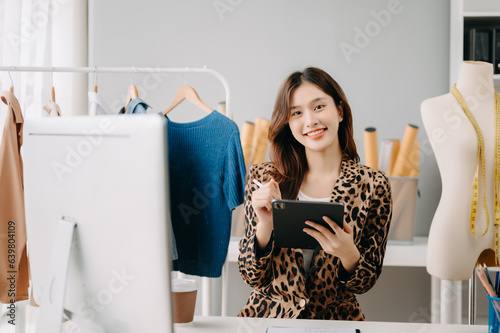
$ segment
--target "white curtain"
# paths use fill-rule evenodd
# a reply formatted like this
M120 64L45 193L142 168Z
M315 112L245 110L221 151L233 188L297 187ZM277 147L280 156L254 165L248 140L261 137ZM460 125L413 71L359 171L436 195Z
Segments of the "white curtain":
M0 66L41 66L56 67L87 66L87 0L0 0ZM19 72L11 71L10 75L14 86L14 92L20 103L25 118L42 116L42 106L50 100L50 90L53 84L56 91L56 101L60 105L63 115L87 114L87 74L78 74ZM11 80L8 72L0 72L2 90L8 89L11 85ZM5 116L6 108L0 101L0 138Z
M56 67L87 66L87 47L88 43L87 32L87 0L0 0L0 66L43 66ZM13 72L0 72L0 78L1 90L9 89L13 84L14 93L19 101L25 119L42 116L43 105L50 100L50 90L53 84L56 90L56 101L60 106L64 116L87 113L87 74L40 73L11 71ZM6 112L6 105L0 101L0 141L2 136ZM0 306L0 319L5 310L6 306ZM19 331L24 331L18 324Z

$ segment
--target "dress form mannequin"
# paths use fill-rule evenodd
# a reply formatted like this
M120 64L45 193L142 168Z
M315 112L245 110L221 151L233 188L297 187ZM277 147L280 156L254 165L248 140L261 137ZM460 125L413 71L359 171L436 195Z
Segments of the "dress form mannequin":
M428 243L427 268L428 273L437 278L454 281L470 279L473 273L474 266L480 254L487 249L495 250L494 181L495 131L495 96L492 64L481 62L462 62L456 87L463 97L483 134L485 147L486 188L484 188L481 167L479 169L479 190L475 229L476 236L471 232L470 217L472 197L472 186L476 169L480 162L478 152L478 139L472 123L467 117L457 99L450 93L423 101L421 108L422 119L438 164L442 181L442 195L431 225ZM487 226L487 220L483 202L483 193L485 193L489 214L489 224L487 234L482 236Z

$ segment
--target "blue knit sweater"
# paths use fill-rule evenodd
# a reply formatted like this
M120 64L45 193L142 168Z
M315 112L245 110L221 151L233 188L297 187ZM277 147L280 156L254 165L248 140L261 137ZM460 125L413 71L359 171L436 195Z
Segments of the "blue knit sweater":
M167 138L169 162L171 215L178 255L178 259L174 261L174 269L187 274L211 277L219 277L227 254L231 227L232 210L244 201L244 178L246 172L238 128L235 122L214 110L211 114L197 121L188 123L174 123L167 118Z

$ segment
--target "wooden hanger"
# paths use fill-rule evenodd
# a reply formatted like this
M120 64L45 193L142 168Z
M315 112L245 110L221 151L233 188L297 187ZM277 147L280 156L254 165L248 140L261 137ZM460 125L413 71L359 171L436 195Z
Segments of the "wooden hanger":
M135 85L133 84L132 83L129 87L127 94L126 102L125 105L124 110L126 110L130 102L134 99L139 97L137 89Z
M52 84L51 89L51 97L50 102L51 102L55 103L56 101L55 94L54 79L54 75L53 68L52 66L51 77Z
M97 80L98 74L95 67L94 68L94 72L95 76L94 81L94 92L97 93L98 91Z
M8 74L11 82L10 90L13 94L14 93L14 89L13 80L10 72L9 70Z
M162 114L165 115L169 113L173 109L183 101L186 99L188 100L201 109L207 113L210 113L214 110L208 106L204 103L202 101L196 92L191 86L185 85L180 88L176 93L173 100L169 106L162 111Z

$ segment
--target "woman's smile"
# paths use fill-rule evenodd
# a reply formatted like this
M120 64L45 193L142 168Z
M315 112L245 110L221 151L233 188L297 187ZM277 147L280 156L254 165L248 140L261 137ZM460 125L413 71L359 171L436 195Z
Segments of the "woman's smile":
M313 130L306 133L303 135L310 139L315 140L319 139L322 137L323 137L327 130L327 128L321 128L319 129Z

